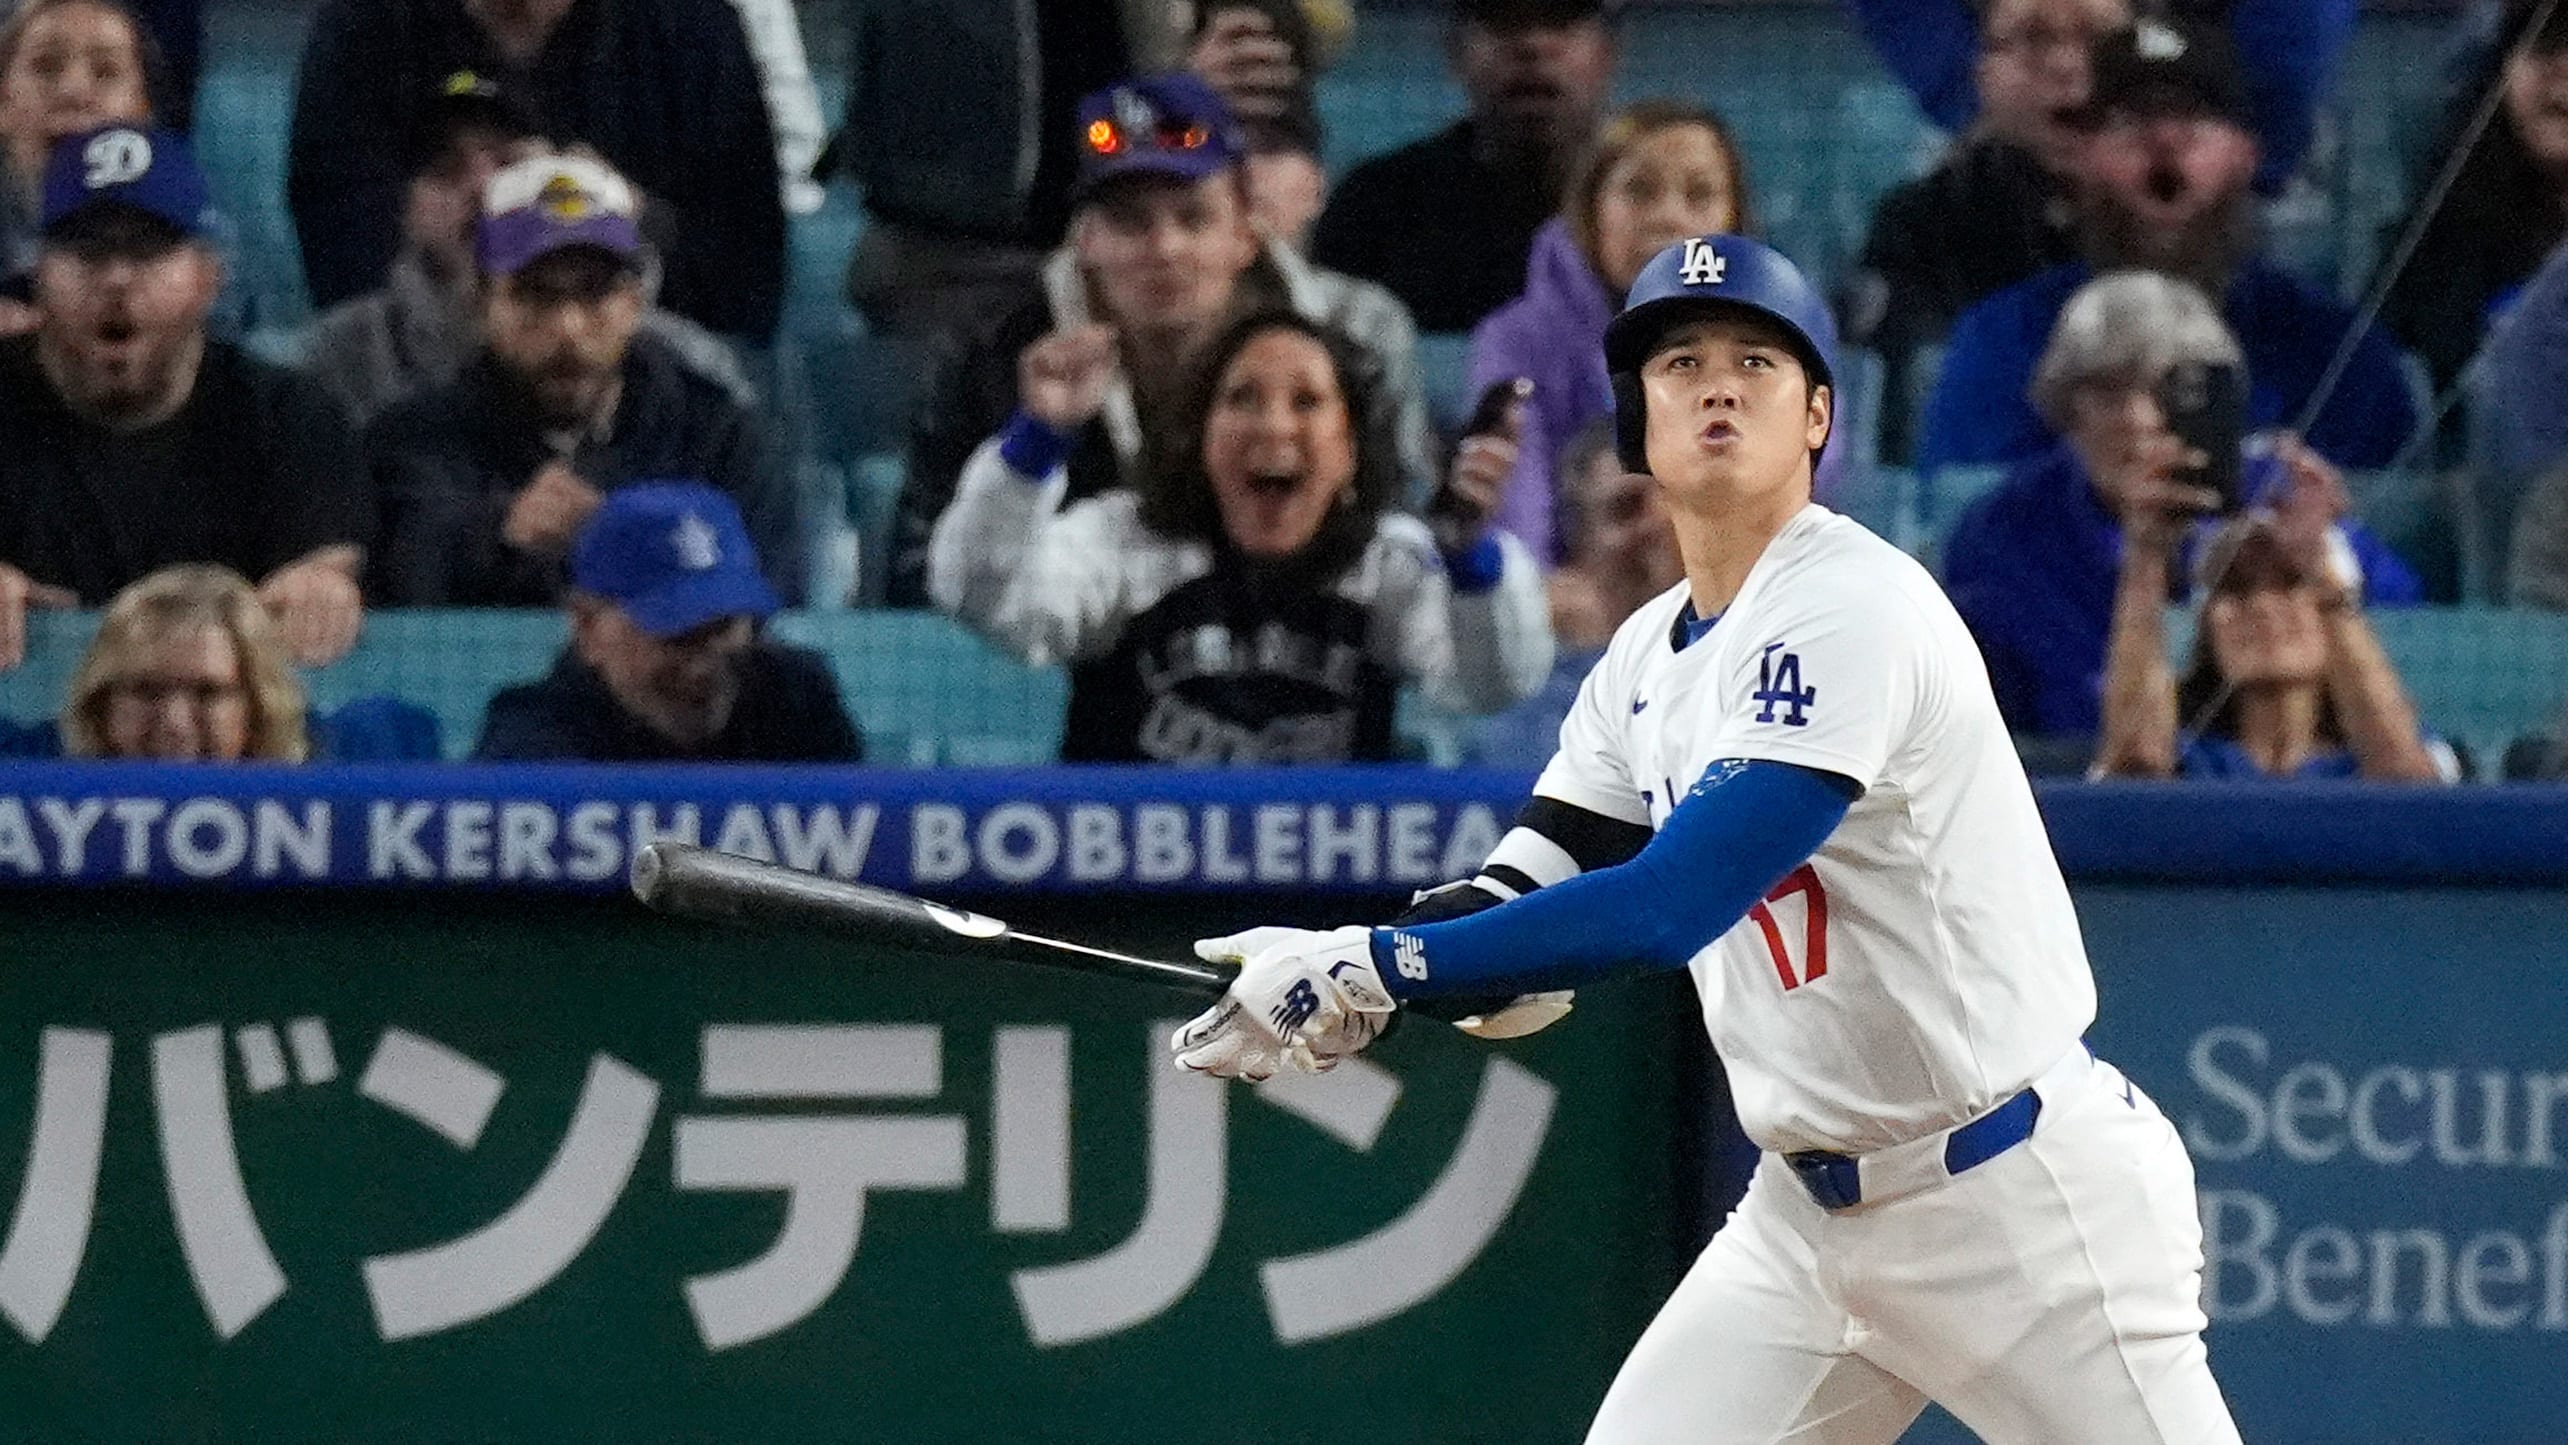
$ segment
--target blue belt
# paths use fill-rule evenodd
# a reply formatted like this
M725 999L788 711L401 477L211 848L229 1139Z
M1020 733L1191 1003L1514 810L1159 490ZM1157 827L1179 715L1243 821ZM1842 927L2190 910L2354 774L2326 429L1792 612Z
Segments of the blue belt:
M2041 1098L2029 1087L1977 1119L1950 1132L1945 1144L1944 1163L1948 1175L1957 1175L2007 1151L2029 1138L2041 1111ZM1810 1195L1822 1208L1833 1211L1850 1208L1862 1202L1859 1165L1856 1157L1813 1149L1783 1156Z

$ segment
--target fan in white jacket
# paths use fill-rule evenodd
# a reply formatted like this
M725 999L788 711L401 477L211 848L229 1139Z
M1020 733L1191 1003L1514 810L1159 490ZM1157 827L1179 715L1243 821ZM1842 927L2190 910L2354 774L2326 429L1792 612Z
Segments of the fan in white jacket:
M1231 765L1379 760L1394 755L1393 714L1400 685L1417 684L1437 703L1463 712L1497 712L1541 687L1553 656L1542 575L1526 551L1486 525L1514 459L1506 429L1465 440L1429 521L1387 511L1400 492L1400 467L1380 390L1358 352L1320 325L1287 311L1246 317L1207 349L1198 390L1138 491L1116 491L1064 507L1061 461L1070 437L1100 405L1116 370L1112 338L1101 331L1066 331L1029 348L1020 367L1024 409L971 459L931 541L928 584L936 604L1018 657L1072 668L1062 759Z

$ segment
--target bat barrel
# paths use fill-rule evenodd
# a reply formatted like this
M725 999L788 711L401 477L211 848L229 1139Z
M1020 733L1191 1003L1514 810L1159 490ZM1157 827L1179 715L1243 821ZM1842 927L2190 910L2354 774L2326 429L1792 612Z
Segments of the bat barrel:
M1221 994L1229 980L1226 972L1201 963L1155 960L1019 933L997 919L860 883L840 880L684 843L659 842L637 851L629 872L632 891L647 906L669 915L733 924L813 928L881 944L959 956L997 958L1141 980L1203 996Z

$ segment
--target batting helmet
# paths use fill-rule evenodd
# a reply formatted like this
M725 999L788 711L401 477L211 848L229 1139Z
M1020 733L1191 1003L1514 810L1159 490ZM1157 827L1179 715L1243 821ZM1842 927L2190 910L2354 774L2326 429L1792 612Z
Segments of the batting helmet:
M1646 417L1639 371L1667 330L1706 309L1737 308L1778 323L1814 385L1833 385L1835 330L1829 308L1797 267L1777 250L1743 236L1715 234L1689 239L1663 250L1643 267L1630 289L1624 309L1609 323L1603 343L1614 392L1617 454L1627 470L1646 472Z

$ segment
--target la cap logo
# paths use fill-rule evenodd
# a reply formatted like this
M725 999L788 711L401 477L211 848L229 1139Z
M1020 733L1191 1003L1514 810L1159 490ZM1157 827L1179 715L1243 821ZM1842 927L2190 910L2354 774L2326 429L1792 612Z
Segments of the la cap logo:
M691 571L706 571L717 565L720 559L719 543L714 530L700 518L691 512L683 515L671 533L671 544L680 565Z
M2135 50L2140 58L2151 62L2164 63L2182 59L2187 48L2183 34L2173 27L2152 19L2144 19L2136 25Z
M1727 262L1708 244L1699 238L1686 240L1679 281L1686 286L1717 285L1723 281Z

